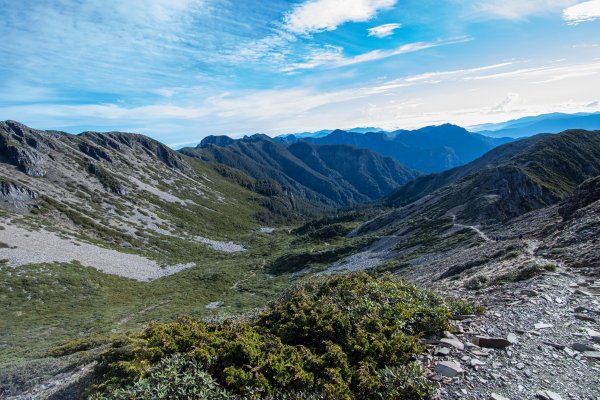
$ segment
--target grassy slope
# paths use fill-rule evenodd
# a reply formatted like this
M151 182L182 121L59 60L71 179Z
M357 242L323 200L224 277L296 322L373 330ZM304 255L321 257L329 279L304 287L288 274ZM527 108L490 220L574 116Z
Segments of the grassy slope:
M164 239L158 254L146 250L140 253L152 255L166 263L194 261L198 266L148 283L139 282L101 273L94 269L76 264L61 264L0 268L0 345L3 349L0 359L0 366L43 356L50 348L75 339L119 334L138 330L150 321L170 321L184 315L199 318L221 315L237 314L263 307L296 280L296 276L290 274L307 268L318 272L323 266L323 260L335 261L349 252L357 250L372 238L366 237L347 240L343 235L368 216L362 215L349 222L342 219L332 225L342 229L330 231L322 228L334 220L324 220L295 231L280 228L271 234L251 233L232 236L247 245L248 252L233 254L217 253L200 244L193 244L177 238ZM210 302L223 302L222 306L215 309L205 308Z

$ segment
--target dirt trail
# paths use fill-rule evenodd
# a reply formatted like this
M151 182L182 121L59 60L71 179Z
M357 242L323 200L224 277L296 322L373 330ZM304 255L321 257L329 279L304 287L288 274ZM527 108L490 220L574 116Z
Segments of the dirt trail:
M479 228L477 226L460 224L455 222L456 220L456 215L452 215L454 227L465 229L470 229L476 232L483 240L487 242L491 242L492 240Z

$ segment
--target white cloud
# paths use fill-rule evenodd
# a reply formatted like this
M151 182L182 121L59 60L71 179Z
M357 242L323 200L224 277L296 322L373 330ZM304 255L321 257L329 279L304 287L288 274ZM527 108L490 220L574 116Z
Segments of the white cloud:
M539 67L520 61L449 71L437 71L419 75L384 78L358 86L339 90L323 90L318 83L278 89L234 91L209 95L201 91L182 100L178 94L170 98L163 98L153 105L141 106L120 104L76 105L39 104L0 106L0 119L16 119L37 128L77 131L82 127L104 130L119 130L142 132L170 144L198 142L205 134L229 134L238 135L257 132L272 134L353 126L379 126L385 129L411 128L448 122L469 126L552 112L586 112L600 111L596 87L600 87L600 74L585 76L573 74L578 71L600 71L600 60L577 64L569 64L565 61L557 65ZM433 79L439 83L431 86Z
M284 66L280 71L290 73L302 70L313 69L318 67L333 68L345 67L371 61L375 61L391 57L436 47L453 44L462 43L472 40L470 37L460 37L448 40L435 42L416 42L407 44L388 50L375 50L349 57L343 55L343 48L339 47L331 46L314 50L305 61Z
M471 0L460 0L467 8L467 13L477 18L493 18L515 20L520 20L525 19L531 16L551 13L559 11L576 3L576 0L483 0L475 2Z
M576 24L580 23L594 20L600 18L600 0L590 0L564 9L563 14L563 19L572 24Z
M489 70L502 68L514 64L513 62L504 62L506 63L501 63L487 66L465 69L449 71L437 72L430 72L412 76L405 79L407 82L424 81L437 81L441 78L453 77L457 77L465 75L469 75L476 72L487 71Z
M170 97L174 96L177 92L177 90L173 88L160 88L156 89L151 91L151 92L160 96L166 97Z
M386 24L371 28L368 29L369 34L367 35L372 36L379 38L382 38L387 37L393 35L395 30L399 29L402 25L398 23L388 23L390 24Z
M293 8L284 18L284 28L289 32L300 35L304 35L317 32L334 30L340 25L347 22L364 22L369 20L375 16L379 10L391 8L396 4L396 0L310 0Z

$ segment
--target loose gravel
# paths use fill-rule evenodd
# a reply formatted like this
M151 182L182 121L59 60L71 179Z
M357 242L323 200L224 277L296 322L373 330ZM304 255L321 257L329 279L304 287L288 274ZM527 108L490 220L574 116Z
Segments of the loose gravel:
M77 261L83 265L95 268L105 273L116 275L140 281L149 281L173 274L195 266L195 263L179 264L165 267L161 267L157 262L141 256L121 252L58 236L54 233L43 230L37 231L29 231L11 224L3 224L5 229L0 230L0 241L8 246L0 249L0 259L8 260L6 264L10 267L32 264L53 263L66 263Z

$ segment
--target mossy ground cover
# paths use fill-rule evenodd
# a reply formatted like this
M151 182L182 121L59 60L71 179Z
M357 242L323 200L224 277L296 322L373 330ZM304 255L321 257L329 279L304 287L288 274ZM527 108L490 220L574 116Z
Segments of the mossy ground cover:
M389 276L379 278L363 273L309 279L291 289L257 316L213 323L187 318L169 324L155 323L140 333L116 342L104 354L97 370L100 393L95 398L142 398L140 390L160 378L162 369L170 368L187 379L175 379L162 383L166 391L174 391L180 384L185 391L190 389L184 382L194 379L213 382L215 390L228 392L235 396L251 399L273 398L384 399L426 399L435 391L413 359L423 351L419 341L421 336L448 329L451 315L463 313L469 305L445 300L440 296Z

